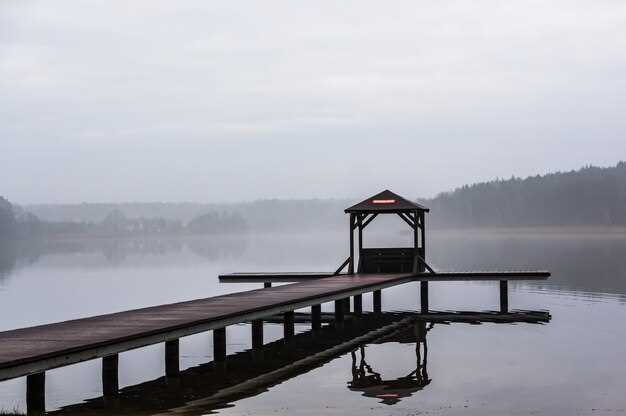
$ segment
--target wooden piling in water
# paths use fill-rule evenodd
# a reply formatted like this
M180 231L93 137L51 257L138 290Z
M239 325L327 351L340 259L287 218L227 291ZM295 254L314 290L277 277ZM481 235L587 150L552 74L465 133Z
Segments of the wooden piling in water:
M428 281L421 281L420 284L420 300L421 312L423 313L427 313L429 309L429 306Z
M353 296L353 304L354 314L357 315L361 315L362 313L362 296L363 295L359 294Z
M263 320L259 319L257 320L253 320L251 325L252 333L252 349L258 349L263 346Z
M225 362L227 349L226 344L226 328L224 327L222 328L218 328L213 330L213 347L214 361L217 363L221 363Z
M252 355L253 361L257 362L261 362L264 358L263 347L264 342L263 331L263 319L258 319L251 322L251 331L252 351Z
M376 313L381 313L382 309L382 295L381 290L377 290L373 291L373 311Z
M287 340L291 339L294 336L295 332L295 316L294 311L289 311L284 313L284 339Z
M179 348L179 339L175 339L173 340L169 340L165 342L165 373L166 377L177 377L180 371Z
M44 415L45 413L45 372L27 375L26 385L27 416Z
M321 319L321 306L322 305L318 304L316 305L312 305L311 308L311 325L313 330L317 330L321 329L322 324Z
M345 302L343 299L338 299L340 300L335 300L334 305L334 312L335 322L338 323L342 323L344 322L344 318Z
M103 396L108 396L117 395L119 388L119 373L118 369L119 365L119 354L113 354L113 355L102 357L102 386Z
M506 280L501 280L500 283L500 312L504 313L508 312L508 281Z

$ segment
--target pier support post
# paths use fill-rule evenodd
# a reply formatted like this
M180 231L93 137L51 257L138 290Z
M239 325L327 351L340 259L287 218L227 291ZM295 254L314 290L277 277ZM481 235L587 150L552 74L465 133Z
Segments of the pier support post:
M226 328L224 327L222 328L217 328L213 330L213 346L214 362L219 363L224 363L226 360Z
M264 358L263 343L264 342L263 335L263 322L262 318L257 320L253 320L251 324L252 351L251 352L253 361L257 362L261 362Z
M351 306L350 297L346 297L348 298L343 299L344 303L344 315L347 314L349 314L351 311Z
M373 291L373 309L374 313L381 313L382 309L382 295L381 290L377 290Z
M272 282L264 282L264 288L268 288L272 287Z
M335 323L339 323L340 324L344 322L344 316L345 300L343 299L339 299L334 301L334 307Z
M252 349L260 349L263 345L263 320L260 319L252 321Z
M284 320L283 324L284 328L284 339L287 340L291 339L294 335L295 333L295 316L294 311L289 311L284 313Z
M311 308L311 320L312 330L317 330L321 329L322 324L321 319L321 305L319 304L317 305L312 305Z
M119 357L118 353L113 355L102 357L102 386L103 396L112 396L117 394L119 389L118 369L119 365ZM167 370L167 364L166 367Z
M424 313L428 313L429 307L428 281L421 281L420 284L420 292L421 312Z
M27 376L26 398L27 408L27 416L41 415L45 415L45 371Z
M361 315L362 313L362 296L363 295L359 294L353 296L353 302L354 314L357 315Z
M504 313L508 312L508 281L506 280L501 280L500 283L500 313Z
M165 342L165 373L166 377L177 377L179 373L180 369L179 358L179 338L174 340L170 340Z

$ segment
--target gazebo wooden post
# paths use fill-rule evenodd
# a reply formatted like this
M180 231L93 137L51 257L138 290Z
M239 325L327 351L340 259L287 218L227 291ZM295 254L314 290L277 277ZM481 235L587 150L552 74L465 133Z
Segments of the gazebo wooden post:
M359 213L357 218L358 232L358 240L359 254L362 249L363 247L363 223L364 215L360 214Z
M420 297L421 309L420 307L422 313L428 313L429 308L429 304L428 281L421 281L420 284ZM426 240L425 233L425 217L424 212L419 212L419 226L421 237L419 252L421 257L425 262L425 244ZM425 265L421 261L419 269L419 272L425 272Z
M358 245L359 261L360 263L362 248L363 250L363 231L364 225L363 221L368 214L356 214L356 225L358 229ZM354 311L355 315L362 315L362 295L360 294L358 295L354 295L353 299ZM357 273L359 270L359 263L357 263ZM349 310L349 299L348 301L348 312Z
M348 274L354 274L354 234L355 214L350 213L350 259L348 267Z
M357 219L356 225L358 229L358 255L359 261L360 261L362 249L363 249L363 220L365 216L361 214L357 214L356 221ZM358 262L357 264L357 273L358 271Z
M421 267L421 262L418 257L420 253L419 248L419 215L417 210L413 210L411 214L407 215L412 219L413 224L412 228L413 228L414 265L412 272L419 272Z
M414 227L413 226L414 234L414 247L416 251L417 252L419 248L418 234L419 222L419 215L417 210L416 209L413 213L413 217Z
M424 212L421 212L419 216L420 217L421 239L421 246L420 250L421 252L421 256L425 261L426 259L426 244L425 223L425 216Z

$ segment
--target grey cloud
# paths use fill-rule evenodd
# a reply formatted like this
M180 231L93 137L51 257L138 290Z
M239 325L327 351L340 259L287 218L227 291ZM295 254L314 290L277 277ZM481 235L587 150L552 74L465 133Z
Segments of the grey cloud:
M127 4L102 1L82 2L4 1L0 6L0 193L17 202L48 202L178 200L215 201L247 200L265 197L352 197L388 187L409 195L427 196L464 183L515 174L520 176L578 167L586 163L609 164L624 158L626 122L626 7L619 1L500 2L496 1L407 2L350 2L332 3L260 2L238 3L139 1Z

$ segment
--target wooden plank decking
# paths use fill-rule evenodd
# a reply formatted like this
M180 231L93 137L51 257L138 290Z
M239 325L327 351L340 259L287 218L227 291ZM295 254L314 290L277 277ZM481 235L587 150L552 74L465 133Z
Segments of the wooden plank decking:
M326 279L315 279L304 282L264 289L241 292L220 296L145 308L51 324L0 332L0 380L23 376L74 363L105 356L156 343L175 339L188 335L297 309L409 282L413 279L410 274L359 274Z

